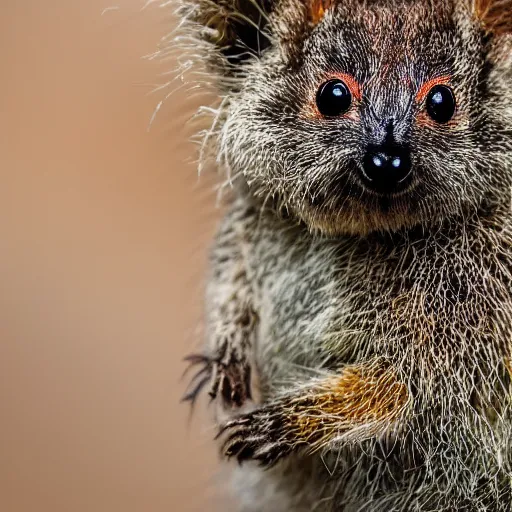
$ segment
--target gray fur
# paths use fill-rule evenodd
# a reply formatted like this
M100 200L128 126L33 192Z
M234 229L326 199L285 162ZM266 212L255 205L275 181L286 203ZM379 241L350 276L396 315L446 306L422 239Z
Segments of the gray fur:
M218 431L223 453L245 463L234 471L243 511L273 512L508 511L511 506L511 440L510 359L512 355L512 23L508 25L512 4L498 1L354 0L327 2L321 20L310 19L307 1L183 0L178 11L184 20L182 42L216 74L223 101L206 141L233 187L232 203L215 242L208 292L208 342L205 354L190 359L201 368L188 396L192 401L205 384L229 418ZM408 401L381 419L357 423L322 409L318 398L336 377L363 368L363 376L382 366L407 388ZM357 177L357 163L379 119L396 119L396 136L407 139L412 150L414 179L405 191L383 197L367 190ZM351 72L364 86L364 95L355 119L320 119L312 114L314 94L331 72ZM424 106L413 101L422 84L439 75L450 75L457 100L457 115L447 127L419 123ZM322 427L309 431L303 421ZM259 398L251 378L257 376Z

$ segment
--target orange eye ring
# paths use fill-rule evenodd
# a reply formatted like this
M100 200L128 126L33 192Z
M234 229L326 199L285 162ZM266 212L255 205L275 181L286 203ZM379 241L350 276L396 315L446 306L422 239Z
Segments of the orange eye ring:
M346 84L349 89L351 94L357 101L361 101L362 97L362 90L361 86L353 76L347 73L336 73L330 78L336 78L342 80Z
M449 86L450 82L450 76L441 76L430 80L422 85L418 92L416 96L416 100L417 104L422 104L425 100L433 88L440 85Z
M331 73L327 78L318 88L316 96L316 109L323 117L333 117L343 115L349 113L355 100L360 102L362 98L361 86L352 75L345 73ZM334 105L337 104L337 109Z

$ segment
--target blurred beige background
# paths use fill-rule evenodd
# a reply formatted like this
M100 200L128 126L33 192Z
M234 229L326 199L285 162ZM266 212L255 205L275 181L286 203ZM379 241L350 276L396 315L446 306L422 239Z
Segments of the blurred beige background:
M192 161L194 149L183 126L193 107L182 92L174 95L162 108L149 134L146 128L161 95L147 95L172 64L144 61L140 57L151 52L172 24L169 11L152 6L141 13L144 0L22 0L2 4L0 19L0 440L0 510L7 512L140 512L221 510L222 484L204 402L189 424L187 407L178 403L184 390L182 357L199 346L198 322L200 317L207 245L213 233L216 217L211 183L198 182Z

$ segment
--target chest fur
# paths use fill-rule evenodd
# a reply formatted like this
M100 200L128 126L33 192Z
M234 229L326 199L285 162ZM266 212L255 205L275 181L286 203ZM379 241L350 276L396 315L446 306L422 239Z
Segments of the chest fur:
M320 240L298 231L270 226L254 239L249 263L255 287L260 321L258 356L272 380L292 378L297 374L312 373L365 359L377 355L410 367L426 365L431 375L441 375L459 365L488 373L508 355L512 331L511 273L512 258L509 232L477 225L447 236L439 234L416 238Z

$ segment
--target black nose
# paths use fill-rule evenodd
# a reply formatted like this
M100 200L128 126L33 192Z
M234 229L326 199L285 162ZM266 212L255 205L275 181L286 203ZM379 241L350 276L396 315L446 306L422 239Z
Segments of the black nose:
M391 192L399 190L403 185L410 173L412 166L409 150L398 146L385 146L375 147L369 147L363 161L363 166L365 178L368 186L379 192Z

